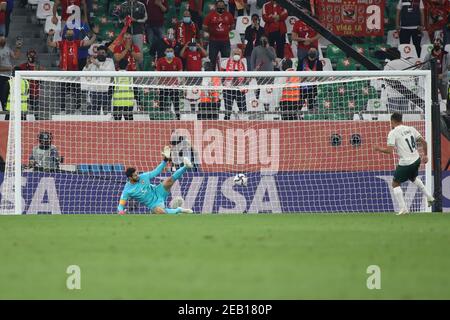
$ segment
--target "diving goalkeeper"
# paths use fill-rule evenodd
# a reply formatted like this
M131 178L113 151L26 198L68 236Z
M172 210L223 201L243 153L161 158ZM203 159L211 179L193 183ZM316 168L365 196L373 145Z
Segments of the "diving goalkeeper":
M188 158L184 157L184 166L180 167L172 176L166 179L161 183L157 185L151 184L151 180L160 174L170 160L170 147L166 146L162 153L164 160L152 171L138 175L135 168L127 168L126 173L128 180L123 190L118 207L118 213L122 215L126 213L125 205L129 199L134 199L149 208L151 213L158 214L168 214L193 213L192 209L185 209L180 207L174 208L165 208L165 202L173 185L186 171L193 166L191 162Z

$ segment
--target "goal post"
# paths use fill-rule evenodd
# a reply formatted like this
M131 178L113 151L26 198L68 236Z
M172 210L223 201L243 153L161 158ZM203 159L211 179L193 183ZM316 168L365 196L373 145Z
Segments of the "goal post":
M191 157L195 166L172 188L167 205L173 197L180 196L197 213L336 212L389 212L398 208L390 186L397 157L373 152L373 145L385 145L390 126L390 114L395 111L404 114L404 121L418 129L428 142L429 163L421 165L420 174L427 188L431 190L433 183L432 167L431 72L422 70L405 71L301 72L91 72L21 71L15 72L12 102L14 109L9 125L5 170L0 196L0 214L73 213L114 213L126 178L122 171L132 165L140 172L151 171L161 160L160 151L164 145L172 145L173 162L153 183L158 184L180 165L183 156ZM403 186L407 203L411 211L430 211L414 184L406 182ZM26 111L27 119L23 120L22 104L24 97L22 90L23 80L34 85L34 106ZM248 186L233 185L233 177L239 173L247 174ZM148 209L131 201L129 212L146 213Z

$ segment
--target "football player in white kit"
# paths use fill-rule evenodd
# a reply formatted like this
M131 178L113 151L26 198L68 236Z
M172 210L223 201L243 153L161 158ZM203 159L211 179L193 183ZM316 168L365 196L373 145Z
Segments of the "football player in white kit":
M418 131L413 127L404 125L402 121L402 115L399 113L393 113L391 116L391 122L392 130L389 132L387 140L387 147L376 146L373 150L391 155L395 148L399 157L399 161L394 174L392 185L395 197L399 205L399 211L397 215L405 214L409 212L404 199L402 190L400 184L408 180L416 185L423 194L427 197L428 205L431 206L435 199L425 187L418 175L419 168L422 160L424 163L428 163L427 148L427 143ZM422 145L423 154L421 158L418 150L418 144Z

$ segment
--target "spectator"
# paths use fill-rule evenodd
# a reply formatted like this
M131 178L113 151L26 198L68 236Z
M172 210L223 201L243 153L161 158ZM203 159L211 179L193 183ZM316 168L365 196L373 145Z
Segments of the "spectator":
M280 109L282 112L281 116L282 120L299 120L298 111L301 110L302 105L301 100L300 90L300 86L295 86L292 84L297 84L300 82L300 78L296 76L292 77L288 77L286 80L286 86L282 89L282 93L280 101ZM287 59L282 61L282 71L294 71L293 64L291 59Z
M123 116L125 120L133 120L133 112L134 102L135 96L133 86L133 78L125 76L128 69L128 60L124 58L118 62L119 71L125 75L123 76L119 76L114 78L113 98L113 116L114 120L121 120Z
M0 100L3 110L7 109L6 108L7 96L8 95L2 94L7 90L8 82L10 76L13 68L12 64L11 59L19 59L21 52L21 43L16 42L16 46L14 51L12 51L6 42L6 38L5 38L4 34L0 34Z
M253 49L250 60L250 64L253 71L274 71L274 65L277 59L274 48L270 46L268 40L266 36L262 36L260 39L260 44ZM256 78L258 85L268 81L267 78ZM259 99L260 89L257 89L255 92L256 99ZM270 77L269 81L273 81Z
M271 0L263 5L262 16L265 23L265 29L270 45L276 48L277 57L281 59L284 57L285 37L287 30L285 22L288 16L287 10L282 7L273 0Z
M176 119L180 119L180 90L176 89L160 89L159 96L159 107L162 112L166 112L170 110L171 103L173 102ZM156 70L165 72L166 71L182 71L183 67L181 59L175 56L174 49L172 48L167 48L165 52L165 57L159 58L156 63ZM178 84L178 80L175 78L170 78L168 79L160 78L161 84L167 87L174 87Z
M39 80L29 80L29 90L28 105L30 110L34 111L35 117L36 120L40 120L41 116L39 101L40 85ZM44 68L37 64L37 52L33 49L28 50L26 55L28 61L18 66L18 70L28 70L32 71L37 70L44 70Z
M88 23L86 22L82 22L80 26L73 28L74 36L74 40L84 40L88 35L91 31ZM78 69L79 71L83 70L83 69L86 64L87 58L89 55L88 51L89 47L85 46L81 46L78 50ZM66 25L62 33L62 35L63 39L68 29L71 29ZM94 27L94 30L97 34L99 30L98 27Z
M409 44L412 38L413 45L415 46L418 57L420 57L421 49L421 39L422 33L425 29L424 5L422 0L399 0L397 5L396 22L396 27L399 33L399 38L400 44Z
M146 7L142 2L135 0L127 0L121 4L119 17L124 21L127 16L131 17L132 22L130 28L129 26L129 31L132 36L132 40L133 44L137 46L141 53L143 48L145 27L145 23L148 19ZM138 63L141 64L141 62Z
M5 37L7 38L9 34L9 28L11 20L11 15L13 10L14 4L14 0L7 0L7 4L5 20Z
M114 59L117 63L126 58L127 62L127 71L137 71L137 63L142 63L143 59L142 51L132 42L132 35L127 32L123 36L122 44L117 45L114 49ZM118 69L118 64L117 67Z
M74 28L78 26L83 22L88 22L87 13L87 7L86 0L54 0L53 11L52 23L56 25L58 24L58 20L57 13L59 7L61 7L61 30L64 30L67 20L71 14L67 12L68 7L72 5L78 6L82 12L83 16L81 21L74 21L74 25L68 27Z
M156 61L160 58L164 57L167 48L171 48L174 49L175 55L178 56L177 48L177 42L175 38L175 32L173 28L169 28L166 35L162 38L153 43L150 49L150 55L154 56Z
M202 58L206 58L207 54L206 50L199 44L195 42L189 42L191 43L186 43L180 53L181 57L184 59L185 65L184 71L202 71ZM199 77L195 79L200 79Z
M216 0L216 10L209 13L206 17L203 23L203 30L209 34L209 58L211 62L211 71L214 71L216 65L219 51L222 57L229 57L230 53L230 45L229 32L235 28L234 17L230 13L225 10L225 2L222 0Z
M444 27L443 29L444 41L444 47L448 44L450 44L450 9L447 18L447 22Z
M80 47L89 46L95 42L96 38L95 32L89 40L74 40L74 30L68 28L62 41L54 41L50 39L54 34L53 29L49 33L49 37L47 41L48 46L52 47L59 48L60 52L60 69L64 71L79 71L78 64L78 52ZM66 98L72 94L76 94L76 109L81 109L81 88L80 83L70 83L62 82L59 92L59 101L56 102L61 108L62 113L67 111Z
M438 88L441 95L442 100L446 100L448 93L448 65L447 56L448 52L443 49L443 42L439 39L435 39L433 48L430 53L429 52L425 58L425 61L429 61L431 58L435 58L436 60L438 75ZM429 70L431 67L429 62L427 65Z
M293 26L292 37L292 41L297 41L297 55L298 61L302 61L303 59L307 57L310 48L318 48L318 40L320 36L316 31L301 20L297 20Z
M297 70L302 71L323 71L323 65L319 58L319 55L317 49L313 47L311 47L308 52L307 57L303 58L299 63ZM317 93L317 85L312 85L310 86L302 86L302 92L303 98L306 102L309 110L317 108L317 99L316 101Z
M247 0L229 0L229 10L233 17L235 16L236 8L237 10L237 16L244 16L244 11L246 7Z
M188 3L188 9L191 15L192 20L196 25L197 29L200 30L202 29L202 16L204 1L202 0L189 0ZM180 7L183 0L175 0L175 6L176 16L178 17L180 13Z
M191 17L191 13L187 10L185 10L183 14L183 18L182 22L179 22L176 27L176 39L178 44L181 48L185 46L185 44L186 44L192 41L193 39L198 40L199 37L198 32L196 25L192 21Z
M252 71L254 68L251 62L251 58L253 50L255 47L260 45L261 36L262 38L265 32L264 28L260 26L260 18L257 14L253 14L251 18L252 20L252 24L248 26L245 31L244 42L245 40L245 46L244 55L247 61L247 67L248 71Z
M152 44L159 40L163 37L165 17L164 16L167 12L169 7L167 0L146 0L142 1L145 5L148 17L146 24L146 28L147 42Z
M91 87L90 94L91 105L88 106L90 114L100 114L102 107L104 113L110 110L112 94L111 79L107 77L94 77L89 81L96 84ZM104 46L99 46L97 49L97 53L96 57L93 56L89 57L87 65L84 67L83 71L115 71L115 67L114 63L112 59L107 57L107 48Z
M55 171L60 169L60 164L63 163L63 157L60 156L58 150L56 146L52 144L53 136L51 132L45 131L41 131L38 136L39 144L33 148L32 152L29 159L29 168L32 168L36 171Z
M6 19L7 5L7 1L5 0L0 0L0 33L5 35L5 37L7 37L6 32Z
M28 111L29 84L29 80L22 79L21 82L21 119L26 121L26 115ZM9 113L5 115L5 120L9 120L10 116L10 112L13 111L13 107L11 104L11 98L14 94L14 75L15 71L20 69L17 67L15 67L12 72L12 78L8 80L8 85L6 89L5 95L8 97L6 107L6 111Z
M227 89L223 91L224 101L226 113L225 114L224 120L229 120L231 114L234 101L236 100L237 105L240 112L246 111L246 96L244 90L236 88L238 89ZM235 71L240 72L247 71L243 60L241 49L237 48L233 50L233 55L226 62L226 67L225 71ZM241 86L245 84L245 78L241 77L229 77L224 80L224 86L232 88Z
M200 91L200 101L199 99L197 118L199 120L219 120L219 112L221 104L220 97L220 89L215 90L211 89L204 89ZM220 88L221 84L221 80L220 77L204 77L202 80L202 88L215 86Z

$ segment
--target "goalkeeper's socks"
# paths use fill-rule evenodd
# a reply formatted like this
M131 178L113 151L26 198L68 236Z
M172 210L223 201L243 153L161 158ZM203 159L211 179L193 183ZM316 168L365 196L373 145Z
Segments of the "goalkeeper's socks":
M170 208L165 208L166 213L169 214L177 214L181 212L182 210L183 209L179 207L174 209Z
M434 199L432 195L428 192L420 178L417 177L413 183L417 186L422 193L426 195L427 199L428 200L432 200Z
M177 180L186 172L187 168L186 166L182 166L184 167L180 167L172 176L175 182Z
M406 208L406 204L404 200L403 193L403 191L401 187L399 186L394 188L393 189L394 195L399 205L400 211L405 210Z

